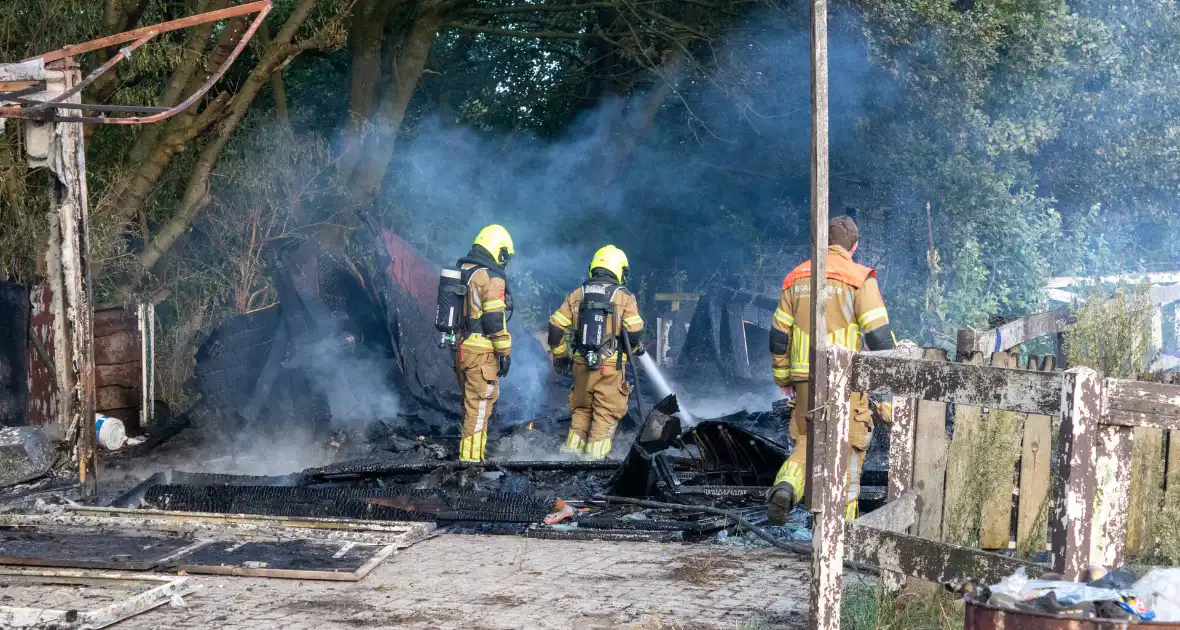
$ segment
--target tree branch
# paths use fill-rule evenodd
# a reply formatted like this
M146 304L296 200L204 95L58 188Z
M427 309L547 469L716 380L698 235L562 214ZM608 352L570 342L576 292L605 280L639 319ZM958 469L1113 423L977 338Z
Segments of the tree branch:
M476 25L453 22L445 22L441 28L449 28L499 36L529 39L553 39L584 40L601 38L601 35L586 33L579 34L560 31L519 31L486 27Z
M486 7L465 9L459 12L463 15L499 15L519 13L546 12L568 12L604 8L618 8L620 4L613 2L591 2L582 4L560 5L531 5L504 7Z

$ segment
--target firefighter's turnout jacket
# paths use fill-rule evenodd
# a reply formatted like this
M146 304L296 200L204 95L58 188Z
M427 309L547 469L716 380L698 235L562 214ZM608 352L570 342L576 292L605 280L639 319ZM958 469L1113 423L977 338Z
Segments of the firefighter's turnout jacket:
M584 353L571 348L564 334L577 326L577 318L583 298L583 287L579 287L569 294L550 318L551 331L561 330L560 340L551 332L550 347L555 359L572 358L574 384L569 393L568 406L572 416L571 428L562 450L566 452L583 453L587 459L605 459L612 448L612 440L619 421L626 413L631 387L625 378L625 363L627 359L620 337L622 328L626 328L632 344L640 344L644 326L635 296L611 278L596 274L587 284L614 291L611 301L614 306L614 317L607 323L611 345L600 350L601 364L597 369L589 369Z
M460 461L483 461L489 423L499 394L498 356L511 354L511 336L507 329L507 288L502 269L488 256L488 260L473 260L473 254L460 261L460 270L470 274L465 306L466 321L463 339L455 356L456 372L464 401L462 436L460 444Z
M795 443L792 454L779 471L776 482L787 481L794 487L797 500L801 500L804 492L807 446L807 382L809 374L810 281L812 264L808 260L789 273L784 280L778 306L774 314L770 342L775 383L780 386L794 385L796 396L790 424L790 434ZM894 343L888 329L888 314L879 290L874 270L853 262L850 254L842 247L834 245L828 249L826 313L829 342L858 352L865 346L867 337L873 349L892 348ZM855 518L861 470L872 426L867 395L855 391L851 397L852 422L849 428L850 458L846 515Z

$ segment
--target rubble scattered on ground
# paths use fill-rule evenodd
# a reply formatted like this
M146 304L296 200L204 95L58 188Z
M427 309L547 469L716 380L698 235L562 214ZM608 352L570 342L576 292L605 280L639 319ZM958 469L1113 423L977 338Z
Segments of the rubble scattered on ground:
M1180 622L1180 568L1156 569L1139 579L1133 571L1123 568L1108 571L1101 567L1092 567L1087 573L1087 579L1083 582L1068 581L1055 574L1046 574L1037 579L1029 579L1023 568L1000 582L984 589L974 597L990 606L1020 612L1038 613L1085 619L1098 619L1128 622L1145 621Z

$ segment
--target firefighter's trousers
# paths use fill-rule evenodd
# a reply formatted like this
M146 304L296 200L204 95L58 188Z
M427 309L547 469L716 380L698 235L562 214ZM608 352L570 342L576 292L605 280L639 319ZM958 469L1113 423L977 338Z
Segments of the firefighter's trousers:
M476 353L465 351L455 353L456 372L464 401L462 435L459 460L476 462L483 461L489 423L499 394L498 361L496 356L493 352Z
M860 492L860 478L872 427L872 419L866 394L854 392L850 396L851 420L849 431L849 459L847 496L845 509L846 517L851 520L857 516L857 503ZM790 435L795 444L792 454L779 470L774 483L786 481L792 485L796 492L795 501L801 501L805 491L808 433L807 404L809 389L808 382L796 382L794 386L796 396L790 423Z
M583 363L577 362L572 365L574 384L569 393L568 406L572 416L572 422L567 440L562 450L566 452L583 452L586 459L595 460L605 459L611 450L613 436L620 420L626 413L631 387L624 377L624 371L617 369L615 358L604 359L600 367L592 370Z

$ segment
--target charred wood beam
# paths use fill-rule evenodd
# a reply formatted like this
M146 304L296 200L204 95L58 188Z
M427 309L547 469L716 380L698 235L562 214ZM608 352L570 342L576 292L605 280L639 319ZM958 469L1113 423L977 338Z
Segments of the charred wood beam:
M1041 415L1060 415L1062 374L1024 371L963 364L904 359L861 353L854 357L850 387L852 391L944 402Z
M1063 308L1030 315L988 330L973 330L967 329L959 330L957 334L957 353L960 359L974 352L979 352L987 354L999 352L1015 347L1027 341L1065 331L1067 327L1075 321L1069 309Z
M1048 567L1014 558L967 548L867 526L859 520L847 524L848 559L858 564L867 565L948 586L957 590L967 583L993 584L1023 567L1030 577L1036 577L1048 571Z

